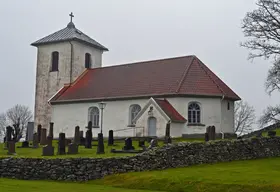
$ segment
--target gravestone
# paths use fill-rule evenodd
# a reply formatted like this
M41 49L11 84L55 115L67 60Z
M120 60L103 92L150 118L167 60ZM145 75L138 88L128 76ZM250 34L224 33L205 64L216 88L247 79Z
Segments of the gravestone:
M166 124L166 128L165 137L170 137L170 121Z
M53 140L53 133L54 123L52 122L50 122L49 132L48 136L50 136Z
M207 142L209 141L209 133L206 132L204 138L206 143Z
M41 140L41 134L42 126L39 124L37 127L38 140L39 144Z
M58 149L58 150L57 154L60 155L64 155L66 154L65 150L66 146L65 133L59 133Z
M53 156L54 154L54 147L52 145L52 139L49 135L47 138L47 145L43 147L42 151L43 149L43 154L41 155L46 156Z
M40 145L46 145L47 143L47 131L44 127L43 129L42 127L41 132Z
M164 142L166 144L171 144L172 143L172 139L169 135L169 137L165 137Z
M16 154L15 151L15 142L13 141L9 141L8 144L8 150L7 154L10 155L15 155Z
M92 148L92 124L91 120L88 124L88 128L87 126L88 130L86 131L86 135L85 148Z
M80 131L79 134L79 139L80 137L79 144L80 145L86 146L85 145L85 139L83 135L83 131Z
M271 137L275 137L276 135L276 131L268 131L268 136Z
M38 144L39 144L38 141L38 133L34 133L33 136L33 148L38 148L39 147Z
M12 141L12 136L13 128L11 126L7 126L6 129L6 143L5 141L6 144L4 149L8 149L9 147L9 142Z
M215 140L216 134L215 126L211 126L210 128L211 140Z
M145 140L139 140L138 145L138 147L144 147L145 145Z
M150 143L150 146L147 148L150 149L156 147L158 147L158 143L157 139L152 139Z
M76 143L72 143L68 145L68 150L67 154L78 154L78 145Z
M33 140L34 125L34 122L28 122L27 126L26 137L26 141L30 141L29 142Z
M97 154L104 154L105 153L104 150L104 146L103 135L104 134L100 133L98 135L98 143L97 150Z
M23 143L22 141L22 145L21 148L29 148L29 142L28 141L24 141Z
M80 144L80 130L79 126L76 126L75 129L74 139L74 143L78 145Z
M126 138L125 141L125 147L124 145L123 150L134 150L135 149L132 144L132 139L130 138Z
M109 135L108 142L108 146L113 146L114 144L113 130L109 130Z

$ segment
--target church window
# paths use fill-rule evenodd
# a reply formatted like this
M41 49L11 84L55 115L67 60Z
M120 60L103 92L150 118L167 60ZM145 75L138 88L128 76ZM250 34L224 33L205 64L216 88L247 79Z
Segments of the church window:
M52 60L51 71L58 71L59 56L59 52L55 51L56 52L52 52Z
M230 102L227 102L227 109L230 110Z
M91 68L91 55L88 53L86 53L85 56L85 68Z
M99 109L96 107L91 107L89 110L89 121L91 121L94 128L95 127L99 127Z
M129 121L130 125L133 125L133 122L132 122L137 115L141 110L141 109L140 105L136 104L134 104L130 106L130 108Z
M188 122L191 124L197 124L201 123L201 109L199 104L194 102L193 102L189 104L188 107Z

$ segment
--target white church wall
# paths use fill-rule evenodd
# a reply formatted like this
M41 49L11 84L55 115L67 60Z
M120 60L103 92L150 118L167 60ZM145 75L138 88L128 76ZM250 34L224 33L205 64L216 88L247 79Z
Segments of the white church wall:
M173 137L181 137L183 133L183 131L185 127L186 124L184 123L171 123L170 128L171 126L170 131L170 135Z
M187 126L187 124L182 124L172 123L171 128L174 127L171 131L172 136L180 136L183 134L205 133L206 127L210 125L214 125L219 133L221 129L221 99L217 98L193 98L168 98L168 100L181 115L187 119L188 110L187 109L189 102L199 102L201 106L201 123L206 126ZM55 135L58 136L58 134L61 130L65 131L67 137L73 137L75 126L79 125L81 129L87 125L88 119L88 109L94 106L98 107L98 103L78 103L74 104L58 104L52 106L53 113L52 114L52 121L55 123L54 128ZM149 99L135 99L137 100L115 101L108 101L104 113L103 132L104 136L108 136L108 131L111 130L127 129L129 124L129 107L133 104L139 104L142 109ZM148 120L148 116L143 114L137 122L137 127L126 130L114 132L114 136L136 136L137 133L140 136L148 134L147 124ZM157 130L158 136L165 136L165 129L167 121L164 117L156 112L154 107L154 114L157 119ZM229 113L225 119L224 117L223 131L226 132L230 131L230 125L233 121L233 115ZM95 137L100 132L100 128L93 128L93 133Z
M223 100L222 103L222 131L226 133L234 133L234 102L232 101L227 100ZM228 101L229 103L229 110L228 107Z
M186 123L182 132L184 134L200 134L205 133L206 129L206 127L210 125L214 125L216 128L216 132L220 132L221 128L221 99L219 98L212 98L186 97L182 97L178 98L169 98L168 100L181 115L187 119L188 119L188 104L192 102L198 102L201 108L201 124L206 125L204 126L188 126Z

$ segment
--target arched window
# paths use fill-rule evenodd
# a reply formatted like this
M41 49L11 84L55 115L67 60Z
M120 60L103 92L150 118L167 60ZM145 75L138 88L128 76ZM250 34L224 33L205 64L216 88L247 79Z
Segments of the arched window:
M201 123L201 111L200 107L198 103L192 102L194 103L190 103L188 106L188 122L191 124L197 124Z
M141 109L140 105L136 104L134 104L130 106L130 108L129 121L130 125L133 125L133 122L132 122L137 115L141 110Z
M55 51L56 52L52 52L52 60L51 71L58 71L59 57L59 52Z
M91 55L88 53L86 53L85 56L85 68L91 68Z
M91 121L94 128L95 127L99 127L99 109L96 107L91 107L89 110L89 121Z

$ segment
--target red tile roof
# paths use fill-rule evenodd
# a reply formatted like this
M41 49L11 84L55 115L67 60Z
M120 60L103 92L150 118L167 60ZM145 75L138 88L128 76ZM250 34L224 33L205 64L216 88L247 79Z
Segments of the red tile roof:
M89 69L71 85L66 85L62 92L57 93L51 100L51 103L60 102L72 102L94 100L123 99L145 97L192 96L223 97L233 100L240 100L239 96L236 94L220 79L205 65L195 56L186 56L180 57L149 61L99 68Z
M181 122L183 123L187 121L181 114L179 114L177 110L165 99L161 100L162 99L154 99L156 102L161 108L165 113L171 120L173 122Z

